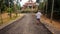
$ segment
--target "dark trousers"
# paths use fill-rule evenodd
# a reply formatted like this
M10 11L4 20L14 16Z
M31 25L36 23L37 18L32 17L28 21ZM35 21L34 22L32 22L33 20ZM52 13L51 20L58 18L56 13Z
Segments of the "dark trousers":
M38 19L37 20L40 24L40 19Z

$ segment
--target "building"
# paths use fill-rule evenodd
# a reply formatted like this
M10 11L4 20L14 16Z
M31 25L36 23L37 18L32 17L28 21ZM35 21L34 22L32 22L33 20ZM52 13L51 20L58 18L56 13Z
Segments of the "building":
M36 8L36 2L34 2L31 0L27 1L23 6L22 9L24 9L28 8L32 9Z

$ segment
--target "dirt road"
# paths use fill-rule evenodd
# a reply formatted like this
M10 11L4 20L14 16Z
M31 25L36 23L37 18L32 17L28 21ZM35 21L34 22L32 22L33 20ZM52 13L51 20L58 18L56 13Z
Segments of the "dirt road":
M52 34L44 25L40 23L39 25L36 24L37 22L35 17L33 16L31 15L33 14L26 14L25 17L20 20L17 21L9 25L1 30L0 29L0 34Z

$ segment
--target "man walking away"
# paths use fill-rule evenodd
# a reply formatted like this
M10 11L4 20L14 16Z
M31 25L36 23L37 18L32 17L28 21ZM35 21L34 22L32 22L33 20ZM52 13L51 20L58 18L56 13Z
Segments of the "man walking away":
M39 9L38 12L36 14L36 18L38 22L37 24L41 23L40 22L40 19L42 14L41 13Z

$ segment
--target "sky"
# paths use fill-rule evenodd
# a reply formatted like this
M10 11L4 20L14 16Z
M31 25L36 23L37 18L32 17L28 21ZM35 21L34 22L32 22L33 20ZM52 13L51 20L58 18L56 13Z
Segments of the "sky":
M20 2L21 6L22 6L29 0L23 0ZM34 2L36 2L36 0L31 0Z

